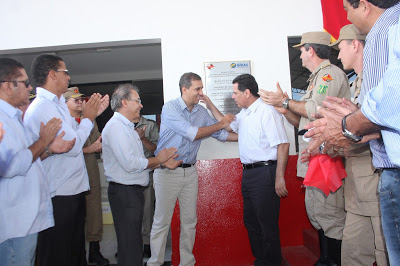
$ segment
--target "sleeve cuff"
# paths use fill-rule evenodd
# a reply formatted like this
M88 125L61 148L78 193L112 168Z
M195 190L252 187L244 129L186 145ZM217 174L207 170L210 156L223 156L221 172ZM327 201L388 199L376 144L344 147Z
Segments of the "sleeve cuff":
M194 141L194 140L196 136L198 131L198 127L196 127L190 126L187 131L186 136L190 141Z

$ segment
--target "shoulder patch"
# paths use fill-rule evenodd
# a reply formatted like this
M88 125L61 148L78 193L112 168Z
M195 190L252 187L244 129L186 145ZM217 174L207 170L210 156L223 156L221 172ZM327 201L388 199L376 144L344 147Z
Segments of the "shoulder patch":
M325 94L327 89L328 89L328 85L319 85L319 89L317 91L318 94Z
M333 79L330 74L327 74L323 76L322 79L324 81L328 82L332 80L333 80Z

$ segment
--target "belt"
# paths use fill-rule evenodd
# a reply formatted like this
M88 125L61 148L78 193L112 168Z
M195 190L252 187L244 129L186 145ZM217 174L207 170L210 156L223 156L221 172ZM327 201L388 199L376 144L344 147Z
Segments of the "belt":
M139 188L142 189L146 187L137 184L129 185L122 184L111 181L110 180L109 184L123 186L128 186L136 188Z
M187 168L191 167L195 164L181 164L177 167Z
M278 162L275 160L270 160L266 161L262 161L248 164L242 164L244 170L245 169L252 169L254 168L266 166L275 164Z

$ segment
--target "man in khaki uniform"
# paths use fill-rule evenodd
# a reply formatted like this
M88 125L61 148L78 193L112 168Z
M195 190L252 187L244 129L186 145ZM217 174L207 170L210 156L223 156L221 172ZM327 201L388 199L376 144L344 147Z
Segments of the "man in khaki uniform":
M84 157L89 179L90 190L86 192L85 196L86 202L86 238L89 243L89 263L96 263L96 265L109 265L109 260L103 257L100 251L99 243L102 239L103 231L102 208L101 201L101 191L100 176L97 159L95 153L100 152L102 148L101 139L101 135L98 129L97 123L94 121L92 130L83 147ZM79 92L79 87L71 87L63 95L71 115L79 125L82 114L82 106L83 100L82 98L83 94Z
M346 154L346 169L347 175L344 191L345 199L346 221L343 233L342 252L342 265L372 265L375 261L378 266L383 265L388 265L388 257L385 245L382 229L378 196L378 190L379 174L373 166L371 152L368 144L354 144ZM339 39L330 46L340 50L338 58L342 61L343 67L346 70L354 69L357 76L353 83L354 93L353 108L361 107L361 103L358 100L361 88L363 68L363 51L366 35L359 34L355 26L352 24L345 26L341 29Z
M144 196L143 223L143 229L142 233L143 243L143 257L151 257L150 241L150 237L151 227L153 222L155 203L155 194L153 184L153 171L149 171L149 183L143 192ZM154 157L154 153L157 147L159 136L159 132L157 124L155 121L144 118L146 117L141 116L139 121L136 125L136 129L142 142L144 154L146 158Z
M265 103L275 106L287 119L293 125L301 129L313 119L311 115L317 112L317 106L322 105L322 101L328 96L344 97L350 100L350 93L348 80L346 75L341 69L336 66L331 64L329 60L330 50L329 46L331 37L327 32L309 32L302 35L301 43L292 47L300 49L301 53L302 65L312 72L308 80L309 84L306 94L298 101L289 98L282 91L278 83L276 92L270 92L261 90L260 95ZM340 256L341 242L345 220L343 187L339 188L335 193L330 193L328 197L320 190L314 187L306 187L305 203L308 216L313 226L319 230L319 236L321 252L321 256L315 265L324 265L330 261L340 265ZM302 163L299 156L297 168L297 175L301 177L305 177L308 167L308 163ZM299 137L299 148L300 152L306 149L308 144L300 135Z

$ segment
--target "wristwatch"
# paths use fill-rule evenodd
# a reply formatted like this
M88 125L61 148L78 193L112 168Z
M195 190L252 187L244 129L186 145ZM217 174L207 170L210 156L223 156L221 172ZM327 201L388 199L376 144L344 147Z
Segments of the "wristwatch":
M346 129L346 119L349 114L345 116L344 116L342 120L342 133L345 137L353 142L357 143L357 142L361 141L362 137L358 136L355 134Z
M289 110L289 102L291 99L290 98L286 98L282 105L282 107L288 110Z

